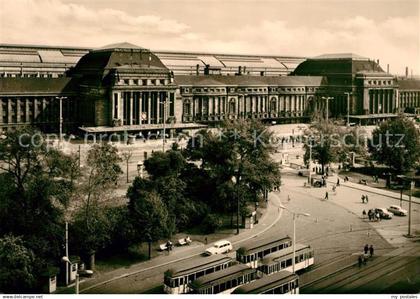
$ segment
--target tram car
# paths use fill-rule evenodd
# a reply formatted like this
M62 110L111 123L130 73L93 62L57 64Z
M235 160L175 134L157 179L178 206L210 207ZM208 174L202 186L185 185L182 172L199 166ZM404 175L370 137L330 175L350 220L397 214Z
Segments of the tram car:
M272 253L277 252L292 245L292 241L290 237L286 236L287 237L274 237L257 240L252 239L248 240L245 244L236 251L236 259L241 263L248 265L253 268L258 268L258 262L262 260L266 256Z
M286 270L272 274L274 275L265 276L257 280L241 286L237 288L233 291L233 294L299 294L299 276L291 272Z
M287 248L268 255L259 263L258 270L268 275L281 271L286 270L293 272L293 266L292 262L293 258L293 247L289 247ZM295 272L306 269L314 264L314 251L309 245L297 244L295 246Z

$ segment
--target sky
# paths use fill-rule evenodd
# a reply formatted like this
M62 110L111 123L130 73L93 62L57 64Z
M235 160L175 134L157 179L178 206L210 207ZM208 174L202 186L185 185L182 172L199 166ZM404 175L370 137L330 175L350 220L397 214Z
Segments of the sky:
M310 57L328 53L354 53L380 61L384 70L389 63L391 73L404 74L406 65L416 75L420 75L420 0L0 0L0 43L27 44L84 47L99 47L109 44L121 42L128 42L153 50L191 51L246 54L266 54Z

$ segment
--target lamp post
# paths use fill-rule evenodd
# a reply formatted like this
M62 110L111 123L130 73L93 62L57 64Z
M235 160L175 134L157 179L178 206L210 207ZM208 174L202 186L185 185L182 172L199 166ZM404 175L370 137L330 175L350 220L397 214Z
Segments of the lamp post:
M343 93L347 95L347 126L350 126L349 116L350 110L350 95L352 95L352 92L345 92Z
M79 294L79 274L76 274L75 279L76 277L75 282L75 294ZM71 265L71 261L69 260L68 256L64 256L63 258L62 256L62 261L66 263L66 269L67 271L67 266L70 265ZM68 276L68 272L66 272L66 279ZM65 284L68 285L68 282Z
M413 189L415 184L414 180L413 180L411 181L410 182L409 199L408 219L408 232L407 237L412 237L411 232L411 205L412 189Z
M235 196L236 196L237 204L237 212L236 234L239 234L239 222L240 206L239 191L239 187L240 177L238 174L238 172L236 172L235 176L232 177L232 179L235 185L236 189Z
M59 146L61 146L62 140L62 134L63 120L62 101L67 99L67 97L61 96L62 97L57 97L55 98L59 100Z
M293 238L292 242L293 250L292 271L292 273L295 273L295 267L296 251L295 247L296 243L296 220L298 216L302 216L309 217L310 215L311 214L307 213L294 212L286 208L285 206L281 205L280 204L280 208L286 210L293 215Z
M332 97L322 97L322 99L326 100L326 120L327 124L329 120L329 100L331 99L335 99Z

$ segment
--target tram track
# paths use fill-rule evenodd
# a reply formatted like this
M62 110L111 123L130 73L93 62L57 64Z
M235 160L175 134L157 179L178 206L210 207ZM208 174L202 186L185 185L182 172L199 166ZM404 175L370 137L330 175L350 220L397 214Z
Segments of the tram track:
M348 264L348 265L334 272L329 273L305 284L301 285L302 294L307 292L312 293L338 293L339 289L341 294L345 288L345 291L351 291L356 288L372 282L386 274L396 271L412 263L413 255L418 252L418 247L411 247L402 254L394 256L384 256L376 257L373 261L369 261L367 266L363 265L359 268L356 262Z

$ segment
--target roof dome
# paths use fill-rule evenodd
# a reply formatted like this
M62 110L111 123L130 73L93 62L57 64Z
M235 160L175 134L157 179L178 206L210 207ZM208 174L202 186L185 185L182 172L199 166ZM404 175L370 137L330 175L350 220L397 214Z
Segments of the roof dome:
M98 48L92 50L93 52L106 51L113 50L111 51L120 50L130 50L128 51L137 50L148 50L146 49L141 47L127 42L123 42L121 43L117 43L111 44Z

